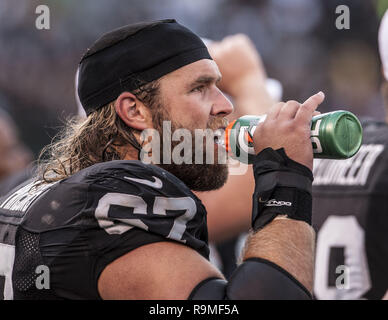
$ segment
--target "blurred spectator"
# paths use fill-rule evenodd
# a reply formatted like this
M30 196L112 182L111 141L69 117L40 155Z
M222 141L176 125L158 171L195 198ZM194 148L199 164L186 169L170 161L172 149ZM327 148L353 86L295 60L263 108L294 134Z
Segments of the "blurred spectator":
M16 127L12 120L6 112L0 109L0 155L1 153L0 162L0 179L2 179L25 168L30 162L32 158L31 152L19 141L19 139Z
M374 89L379 87L380 79L380 72L378 59L375 57L374 50L361 41L348 41L343 44L341 43L333 47L329 55L328 71L328 75L331 85L331 95L333 100L336 101L336 105L330 107L334 109L343 109L350 110L359 116L368 116L377 119L381 118L384 114L381 107L382 103L381 97L379 92Z
M29 164L32 160L32 154L22 143L19 139L17 129L14 123L8 114L4 110L0 110L0 185L0 197L4 192L9 191L8 181L8 179L23 171Z

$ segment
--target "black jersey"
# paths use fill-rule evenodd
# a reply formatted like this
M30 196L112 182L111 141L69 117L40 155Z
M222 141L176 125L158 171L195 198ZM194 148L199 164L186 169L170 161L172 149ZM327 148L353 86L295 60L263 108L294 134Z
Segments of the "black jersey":
M388 128L387 124L368 121L363 123L364 131L363 145L355 156L346 160L319 160L314 162L313 207L313 225L318 232L317 237L316 260L314 293L318 299L381 299L388 289L388 150Z
M97 284L99 275L107 265L119 257L143 245L161 241L177 241L191 247L207 259L209 254L207 239L206 211L201 202L183 182L168 172L156 166L143 164L139 161L113 161L94 165L79 172L68 178L52 184L41 184L29 181L0 200L0 299L99 299ZM49 286L45 281L45 272L49 272Z

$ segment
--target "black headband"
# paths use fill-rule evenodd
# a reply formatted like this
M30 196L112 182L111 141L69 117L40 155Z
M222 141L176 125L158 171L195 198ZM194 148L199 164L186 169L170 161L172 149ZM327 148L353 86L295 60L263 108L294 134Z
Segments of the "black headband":
M205 45L199 37L173 19L128 25L105 34L94 43L87 51L80 61L78 79L78 96L83 107L88 115L94 111L114 100L124 91L130 91L136 89L141 85L155 80L169 73L186 65L202 59L212 59Z

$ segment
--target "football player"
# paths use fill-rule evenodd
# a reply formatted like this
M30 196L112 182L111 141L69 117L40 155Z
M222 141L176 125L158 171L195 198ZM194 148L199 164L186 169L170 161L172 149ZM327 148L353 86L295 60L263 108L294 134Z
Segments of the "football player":
M228 166L221 162L196 164L194 146L183 163L172 162L168 139L162 139L160 149L145 149L144 129L166 137L165 123L169 124L168 133L182 128L187 133L208 129L222 129L226 126L225 118L234 108L217 87L222 75L200 38L173 19L126 26L103 35L85 53L79 65L78 94L88 118L69 123L60 139L46 150L50 157L42 164L38 179L26 183L2 199L0 206L0 292L5 299L279 299L311 299L313 271L314 234L311 224L312 147L310 140L310 121L317 107L324 99L323 93L315 94L301 104L295 101L277 104L269 109L267 120L258 127L253 138L257 154L253 167L255 182L252 216L252 232L246 244L244 259L229 282L208 260L206 209L192 191L206 191L222 187L228 176ZM212 150L206 149L201 156L207 159L207 152L218 152L218 145L213 141ZM288 204L275 207L269 205L274 200ZM162 162L158 162L156 155L165 149ZM148 155L153 165L139 160ZM153 135L150 142L157 141L158 135Z
M364 132L363 145L355 156L345 161L321 160L314 162L313 209L313 224L319 230L317 234L316 263L314 293L318 299L381 299L388 290L388 280L386 273L388 266L388 217L387 213L388 205L387 201L388 181L388 117L385 122L373 121L363 121ZM379 46L385 81L382 88L386 106L388 106L388 12L386 12L380 26L379 35Z

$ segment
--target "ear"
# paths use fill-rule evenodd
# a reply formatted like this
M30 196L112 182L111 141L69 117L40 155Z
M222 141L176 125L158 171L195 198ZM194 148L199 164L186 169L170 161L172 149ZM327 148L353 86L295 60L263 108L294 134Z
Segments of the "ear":
M135 95L129 92L123 92L118 97L115 102L115 110L118 115L128 126L141 131L148 128L152 128L152 119L150 111Z

